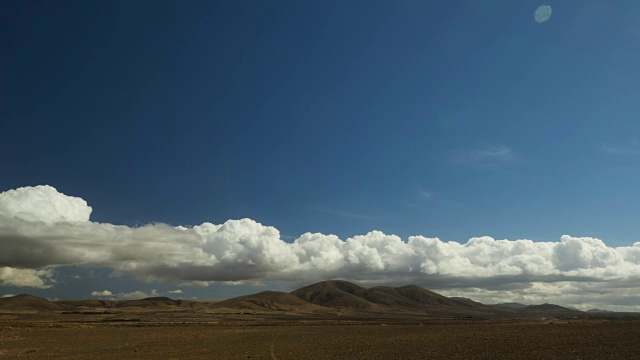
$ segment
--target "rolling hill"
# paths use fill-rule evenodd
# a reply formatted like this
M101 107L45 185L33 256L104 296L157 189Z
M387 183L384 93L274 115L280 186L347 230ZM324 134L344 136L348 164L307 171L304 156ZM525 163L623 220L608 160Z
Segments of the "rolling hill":
M0 312L10 313L15 312L40 312L63 311L68 309L68 306L30 295L23 294L11 297L0 298Z
M331 309L313 304L288 293L271 291L265 291L260 293L238 297L218 302L212 306L215 309L224 309L241 310L253 312L276 311L281 311L308 314L315 313L326 313L331 312Z
M579 316L585 314L584 312L578 310L570 309L560 306L552 304L542 304L540 305L532 305L524 307L525 308L518 309L518 313L523 317L539 318L546 317L558 317Z
M0 313L32 313L55 312L67 313L130 312L204 311L208 313L227 313L232 312L306 314L326 314L403 316L460 317L540 318L551 317L573 317L586 316L587 313L551 304L527 305L507 303L496 305L487 305L465 298L449 298L415 285L397 287L379 286L367 288L342 280L329 280L300 288L289 293L273 291L266 291L216 302L207 302L187 300L176 300L165 297L154 297L135 300L78 300L52 301L29 295L21 295L0 299Z
M381 306L365 299L367 289L346 281L336 280L331 280L310 285L291 292L295 296L307 302L318 305L338 309L346 309L370 312L387 312L387 310Z
M485 309L476 308L472 305L448 298L415 285L409 285L395 288L382 286L374 287L368 289L346 281L338 280L331 280L318 283L301 288L290 293L304 300L322 306L338 309L348 309L362 312L383 313L398 313L435 314L450 316L487 315Z

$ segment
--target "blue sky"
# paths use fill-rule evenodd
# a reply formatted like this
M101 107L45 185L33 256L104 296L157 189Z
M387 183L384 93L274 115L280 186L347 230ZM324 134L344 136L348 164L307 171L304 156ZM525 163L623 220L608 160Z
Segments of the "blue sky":
M278 229L282 240L292 242L306 232L337 235L342 240L376 230L405 239L415 234L463 243L473 236L557 243L562 235L599 238L609 247L629 247L639 240L640 180L640 46L639 2L633 1L383 1L103 2L57 1L4 2L0 7L2 41L0 112L2 126L0 191L47 184L64 194L83 198L93 209L90 221L135 227L158 222L181 227L246 218ZM163 287L126 275L119 279L130 288ZM548 21L535 22L534 11L543 4L553 8ZM61 297L67 294L55 286L41 293ZM59 277L73 270L53 264ZM7 285L5 293L23 291ZM104 277L115 290L115 279Z

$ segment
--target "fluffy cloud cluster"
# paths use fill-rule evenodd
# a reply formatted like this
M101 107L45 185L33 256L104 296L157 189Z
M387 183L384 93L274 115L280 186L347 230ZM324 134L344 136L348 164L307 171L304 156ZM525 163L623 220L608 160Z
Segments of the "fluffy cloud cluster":
M162 295L155 289L152 289L150 292L138 291L129 292L125 293L113 293L109 290L97 291L92 291L91 296L102 298L116 299L121 300L134 300L146 298L151 297L157 297Z
M139 227L121 226L88 221L91 209L84 200L62 194L49 186L14 189L0 195L0 284L40 288L52 286L53 268L65 266L106 267L117 273L128 273L147 281L157 280L194 286L214 281L237 282L266 281L284 281L302 283L333 278L341 278L370 283L419 283L434 289L480 289L484 291L526 289L537 283L553 286L567 282L592 284L605 283L637 287L640 280L640 242L628 247L613 248L596 238L562 236L559 242L534 242L530 240L496 240L490 237L471 238L466 243L448 242L421 236L412 236L405 241L397 236L375 231L343 240L336 236L317 233L305 233L293 242L283 241L277 228L260 224L250 219L231 220L219 225L207 223L191 227L175 227L164 224L152 224Z
M93 209L82 199L77 197L67 196L60 193L54 188L50 186L37 186L35 187L24 187L0 193L0 217L21 219L28 221L37 221L51 223L64 221L71 222L87 222Z
M91 292L91 296L98 297L102 297L111 296L114 294L110 291L108 290L105 290L101 291L93 291Z
M49 288L51 287L53 271L50 269L43 270L14 268L10 267L0 267L0 285L24 287L43 288Z

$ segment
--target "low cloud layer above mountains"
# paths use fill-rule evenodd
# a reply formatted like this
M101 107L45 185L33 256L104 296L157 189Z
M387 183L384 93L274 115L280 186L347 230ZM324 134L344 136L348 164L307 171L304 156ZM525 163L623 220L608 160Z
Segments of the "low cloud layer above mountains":
M412 236L406 239L376 231L343 240L336 236L317 233L305 233L292 242L285 242L276 228L258 223L250 219L230 220L218 225L210 223L187 227L152 224L136 227L90 222L92 208L82 199L65 195L50 186L20 188L0 193L0 285L40 288L55 287L55 271L66 266L101 267L113 269L115 274L129 274L146 281L161 281L180 284L216 282L261 281L281 281L296 284L339 278L367 283L414 283L446 291L487 296L496 291L514 292L514 298L535 290L540 297L562 291L602 297L614 290L628 297L638 297L637 289L640 282L640 242L627 247L612 248L597 238L562 236L559 242L536 242L529 240L496 240L490 237L471 238L466 243L448 242L422 236Z

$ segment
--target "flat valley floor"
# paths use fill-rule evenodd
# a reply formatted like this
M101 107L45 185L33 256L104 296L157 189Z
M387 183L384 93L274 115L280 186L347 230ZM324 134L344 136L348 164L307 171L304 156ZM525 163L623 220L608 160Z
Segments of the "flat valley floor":
M638 358L640 351L640 321L620 319L572 320L505 320L403 318L397 317L340 319L283 315L279 316L248 314L171 314L143 313L117 317L97 314L17 315L0 315L0 359L28 358L37 359L308 359L625 359Z

